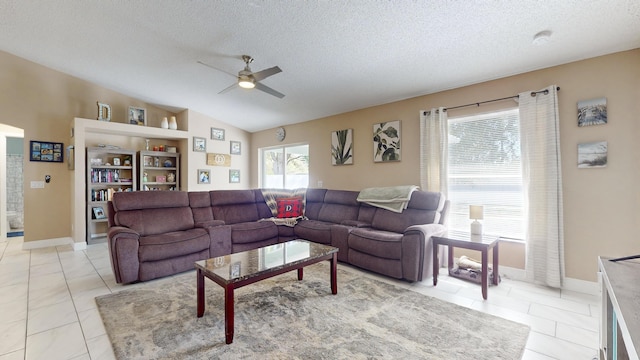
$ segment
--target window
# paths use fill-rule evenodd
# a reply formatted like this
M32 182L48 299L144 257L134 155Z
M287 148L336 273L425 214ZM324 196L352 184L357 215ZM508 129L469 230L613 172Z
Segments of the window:
M309 177L309 148L308 144L294 145L260 149L261 159L260 178L261 188L282 188L287 189L304 188L308 187Z
M483 232L496 234L506 238L524 239L525 221L520 141L519 118L518 109L479 115L448 119L449 140L448 151L448 190L451 207L449 217L449 226L451 230L469 231L470 224L469 213L469 205L484 205Z

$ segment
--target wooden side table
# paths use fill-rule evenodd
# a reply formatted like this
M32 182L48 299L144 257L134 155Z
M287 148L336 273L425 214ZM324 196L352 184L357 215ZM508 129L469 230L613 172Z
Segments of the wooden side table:
M433 245L433 285L437 286L437 278L439 271L438 249L439 245L444 245L448 246L448 270L452 269L453 265L453 248L456 247L480 251L481 252L482 272L481 277L482 295L485 300L487 299L488 277L488 251L493 248L493 284L498 285L499 276L498 267L499 260L498 256L499 242L499 237L487 235L473 235L462 233L453 233L443 237L432 237Z

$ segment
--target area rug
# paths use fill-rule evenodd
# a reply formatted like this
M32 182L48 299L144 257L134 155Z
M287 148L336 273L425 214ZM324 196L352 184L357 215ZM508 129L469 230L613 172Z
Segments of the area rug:
M354 269L338 269L338 295L331 295L328 264L322 263L305 268L303 281L298 281L294 271L238 289L235 293L235 334L233 343L226 346L224 332L224 301L222 288L205 278L206 309L203 318L196 318L196 274L190 272L144 284L135 288L97 297L96 301L117 359L401 359L521 359L529 332L528 326L469 309L373 279Z

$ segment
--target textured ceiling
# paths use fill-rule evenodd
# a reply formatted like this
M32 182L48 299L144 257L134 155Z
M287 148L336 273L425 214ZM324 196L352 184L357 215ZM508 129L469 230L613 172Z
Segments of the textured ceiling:
M281 125L300 122L606 54L640 47L640 0L417 1L356 0L352 1L287 1L283 0L223 1L185 1L163 0L112 1L72 0L60 1L0 0L0 49L18 56L153 104L175 110L189 108L248 131L256 131ZM286 94L282 100L259 91L238 89L222 94L217 94L236 80L231 76L243 68L242 53L254 56L252 70L257 71L277 65L284 71L264 80L264 84ZM532 44L533 35L544 30L553 31L550 40L542 46ZM219 71L200 65L198 60L228 72Z

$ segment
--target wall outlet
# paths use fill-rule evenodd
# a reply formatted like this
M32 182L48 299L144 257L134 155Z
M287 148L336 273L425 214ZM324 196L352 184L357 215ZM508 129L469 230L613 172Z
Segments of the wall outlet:
M32 189L43 188L45 187L45 182L43 181L31 181L30 184L30 186Z
M317 186L320 188L324 187L323 186L323 181L319 180L317 182Z

